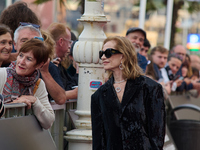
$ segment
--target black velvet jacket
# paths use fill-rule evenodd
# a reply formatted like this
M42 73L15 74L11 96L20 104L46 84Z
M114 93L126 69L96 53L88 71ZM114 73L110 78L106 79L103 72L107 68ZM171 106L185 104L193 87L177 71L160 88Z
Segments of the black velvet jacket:
M140 76L133 80L127 80L123 97L121 104L119 101L116 94L115 90L113 86L113 78L110 79L103 85L92 95L91 102L92 131L93 141L93 150L161 150L164 144L165 130L165 110L163 93L161 85L149 78L144 76Z

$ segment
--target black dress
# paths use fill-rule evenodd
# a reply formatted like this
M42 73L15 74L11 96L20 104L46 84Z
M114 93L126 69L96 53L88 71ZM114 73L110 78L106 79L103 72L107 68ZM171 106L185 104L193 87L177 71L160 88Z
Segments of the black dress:
M92 95L91 104L92 129L93 141L93 150L161 150L164 144L165 130L165 109L163 93L162 86L156 82L149 78L144 76L140 76L133 80L127 80L121 104L119 101L113 86L113 78L110 79L103 85Z

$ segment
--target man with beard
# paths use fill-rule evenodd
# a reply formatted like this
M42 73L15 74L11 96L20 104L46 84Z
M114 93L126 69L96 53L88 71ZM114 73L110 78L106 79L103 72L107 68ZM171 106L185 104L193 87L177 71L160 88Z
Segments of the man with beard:
M163 79L161 72L161 69L165 67L166 63L167 63L168 51L167 49L161 46L156 46L158 47L154 47L151 51L151 55L153 63L153 65L155 80Z
M70 30L65 24L61 23L52 23L48 28L49 33L53 36L52 37L56 43L55 49L55 53L56 57L60 59L61 60L59 64L58 65L58 69L60 70L61 76L63 82L64 88L67 91L72 91L71 95L73 95L73 99L76 99L77 97L77 91L79 89L73 89L75 85L76 87L77 85L77 84L71 77L67 72L67 71L64 67L61 62L62 62L69 51L69 50L71 47L72 42L71 39L71 34Z
M138 65L142 68L145 73L146 70L147 62L147 58L146 60L145 56L143 56L140 54L139 53L140 50L144 43L144 41L146 38L146 32L140 28L136 27L134 27L129 29L128 29L126 34L126 38L128 38L134 46L137 53Z

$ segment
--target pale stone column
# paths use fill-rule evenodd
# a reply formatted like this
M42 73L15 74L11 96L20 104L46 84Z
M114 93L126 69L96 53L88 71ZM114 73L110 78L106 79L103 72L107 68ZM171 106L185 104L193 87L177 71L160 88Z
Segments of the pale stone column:
M104 83L104 72L103 67L100 63L99 56L99 51L102 47L103 41L106 37L106 36L103 30L103 26L107 23L106 17L103 12L104 2L103 0L85 0L85 11L79 21L83 23L84 29L79 37L79 41L75 45L73 51L73 56L75 61L79 63L79 72L78 93L77 110L75 113L80 117L75 123L77 129L69 131L65 137L69 143L68 150L92 150L92 141L91 118L91 114L90 110L91 100L91 95L96 91L97 87Z

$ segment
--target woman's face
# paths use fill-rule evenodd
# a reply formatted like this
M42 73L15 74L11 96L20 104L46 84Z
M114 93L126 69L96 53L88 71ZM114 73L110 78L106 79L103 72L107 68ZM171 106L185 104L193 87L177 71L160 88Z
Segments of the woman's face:
M187 76L188 69L186 68L188 67L182 67L182 76L185 77Z
M0 36L0 61L4 61L8 59L10 56L10 55L12 48L12 38L10 34L11 33L7 33Z
M32 51L30 51L26 53L22 52L21 51L17 57L16 70L16 72L17 74L23 76L28 76L32 74L36 69L39 65L36 65L36 59L35 59L33 54Z
M119 66L121 62L122 58L123 55L121 54L113 54L110 58L106 58L105 53L101 58L103 62L104 68L106 70L110 70L112 71L119 70ZM103 51L104 51L109 48L116 49L117 51L117 48L115 48L116 42L114 41L109 41L103 45Z

